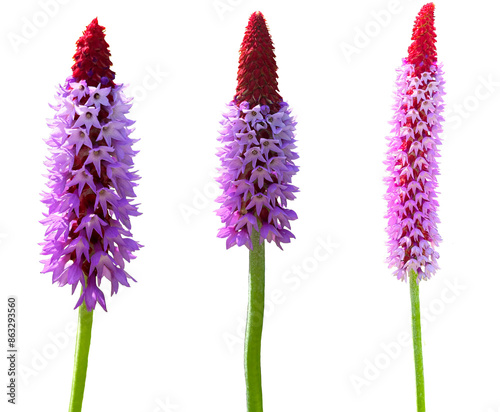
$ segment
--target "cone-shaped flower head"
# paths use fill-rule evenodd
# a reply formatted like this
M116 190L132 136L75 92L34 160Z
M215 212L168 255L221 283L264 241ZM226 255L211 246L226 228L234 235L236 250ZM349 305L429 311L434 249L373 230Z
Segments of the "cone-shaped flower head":
M51 154L46 163L49 170L49 191L43 194L43 201L48 207L48 213L42 222L47 226L42 254L49 255L42 273L53 273L53 282L62 286L69 284L74 292L80 283L83 291L77 303L76 308L85 300L88 310L94 309L97 302L106 310L105 297L100 288L103 277L111 282L111 295L117 292L120 284L128 287L131 276L124 270L124 262L134 258L133 252L139 249L140 245L130 238L130 216L138 215L137 207L129 202L135 196L134 189L138 177L132 169L134 152L131 145L136 141L129 137L132 122L125 117L131 106L122 93L122 86L113 82L114 74L111 70L110 54L104 36L104 28L94 19L78 41L73 73L59 89L56 96L55 117L48 123L52 131L47 141Z
M85 80L88 86L96 87L100 83L104 86L114 86L115 73L110 68L111 64L110 57L109 46L105 39L104 28L98 24L96 17L87 27L81 38L77 42L77 50L74 56L75 63L72 68L74 81L78 82Z
M238 84L235 97L228 105L228 110L223 119L219 140L224 145L218 152L221 162L220 175L218 180L224 193L216 200L222 204L217 213L225 225L219 232L218 237L227 238L226 244L227 248L235 245L253 247L250 236L253 229L260 230L260 244L264 241L275 242L281 249L281 243L287 243L294 237L290 230L290 221L297 218L296 212L287 208L287 201L294 199L298 189L291 184L291 178L298 170L293 161L297 158L294 134L295 126L288 104L284 102L278 92L277 79L277 67L273 50L273 46L264 17L260 12L255 12L250 18L240 50L238 77Z
M436 158L439 157L438 147L441 143L438 136L442 129L440 124L443 120L441 114L444 108L442 96L444 83L441 67L437 62L435 43L434 14L434 4L430 3L422 8L416 19L408 58L403 59L403 65L398 71L396 98L392 134L389 138L388 158L386 163L390 176L385 179L388 186L386 197L388 201L388 224L387 231L389 235L389 267L396 267L394 274L399 279L406 279L411 269L416 272L419 280L430 278L438 267L437 263L438 253L436 249L441 239L437 230L438 219L437 214L438 203L436 197L438 166Z
M260 12L256 12L251 15L240 50L239 66L237 79L238 83L234 100L237 104L246 100L251 108L257 105L268 105L273 112L279 111L279 103L282 99L278 92L278 78L273 45L264 17Z

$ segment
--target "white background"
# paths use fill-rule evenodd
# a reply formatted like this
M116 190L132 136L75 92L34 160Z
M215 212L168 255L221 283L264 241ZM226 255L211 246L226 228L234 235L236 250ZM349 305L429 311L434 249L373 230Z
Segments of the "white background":
M415 411L413 353L404 335L411 332L408 285L397 281L386 266L383 165L392 110L395 70L407 52L414 20L423 1L255 1L247 0L78 2L74 0L57 1L49 16L41 1L28 0L2 3L0 14L2 148L0 226L1 307L6 311L6 296L17 295L19 364L18 411L67 411L73 367L77 295L51 284L50 274L41 275L42 205L39 199L45 183L43 162L48 151L42 139L50 133L44 121L54 115L46 103L54 102L55 86L70 74L76 39L95 16L106 29L118 82L131 84L127 93L137 98L130 117L137 121L133 137L138 138L136 164L142 179L137 190L142 216L132 220L134 238L145 246L127 269L139 282L108 299L108 313L96 309L83 411L154 412L245 411L242 333L247 301L247 249L225 250L225 241L215 237L220 223L214 211L217 132L222 110L235 93L239 45L250 14L259 9L266 17L276 49L280 91L296 113L300 172L294 182L302 190L292 207L300 217L291 227L297 239L283 249L267 247L266 291L269 300L262 345L263 397L266 412ZM433 280L421 284L421 302L426 324L423 334L427 411L500 412L500 337L498 325L500 309L498 158L500 144L498 123L500 95L498 6L490 1L436 1L437 51L445 70L447 115L444 127L440 178L441 268ZM6 366L1 368L1 411L6 408ZM347 44L357 49L351 56L341 51ZM329 253L318 249L322 243L331 243ZM0 348L6 346L6 335L2 331Z

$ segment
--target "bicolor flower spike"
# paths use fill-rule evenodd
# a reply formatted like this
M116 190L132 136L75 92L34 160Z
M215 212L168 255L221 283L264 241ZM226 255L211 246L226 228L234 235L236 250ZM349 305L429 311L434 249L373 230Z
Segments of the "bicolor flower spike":
M396 268L394 274L398 279L405 280L411 270L417 272L418 280L430 278L438 268L437 260L439 256L436 248L441 240L437 230L438 219L436 194L438 169L437 157L439 157L438 147L441 143L439 136L442 121L444 86L442 67L437 62L434 21L434 3L429 3L422 8L416 19L413 31L412 43L408 50L409 54L398 71L395 110L387 155L387 169L390 175L385 179L388 186L386 197L388 201L388 231L389 267Z
M43 223L47 226L42 254L49 255L42 273L52 273L52 281L60 286L71 285L73 294L79 283L82 287L82 293L76 305L80 306L84 300L88 310L93 310L97 302L106 310L105 296L100 287L104 277L111 283L111 295L117 292L120 284L129 287L129 279L134 279L124 270L125 262L134 258L133 252L139 249L140 245L130 237L130 217L139 215L136 205L132 204L130 199L135 197L134 188L139 177L133 170L133 157L137 152L132 149L133 140L129 136L133 122L124 116L132 106L122 92L122 85L115 85L108 46L104 38L104 29L94 18L77 43L77 51L74 57L73 73L59 89L56 95L55 116L48 124L52 131L46 142L50 147L51 155L46 163L49 170L48 192L43 194L43 201L49 208Z
M216 200L222 204L217 212L225 226L219 230L218 237L227 239L226 244L227 248L244 245L252 250L251 234L253 229L260 230L260 244L264 241L274 242L281 248L281 243L289 243L294 236L290 230L290 222L298 217L293 210L287 208L288 201L294 199L298 189L291 184L292 177L299 169L293 162L297 158L294 133L296 123L293 118L288 104L284 102L278 91L277 78L277 67L271 38L263 15L259 12L254 12L250 18L240 50L238 81L235 97L229 104L223 120L219 140L223 145L218 154L221 162L220 175L217 179L224 193Z

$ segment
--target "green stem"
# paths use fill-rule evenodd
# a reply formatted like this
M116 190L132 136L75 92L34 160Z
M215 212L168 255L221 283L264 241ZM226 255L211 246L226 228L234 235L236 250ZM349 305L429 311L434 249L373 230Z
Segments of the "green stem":
M420 310L419 293L419 285L417 282L417 275L412 269L410 272L410 293L411 297L412 319L413 344L414 350L415 373L416 381L417 407L417 412L425 412L425 398L424 383L423 360L421 337Z
M73 379L69 412L81 412L84 393L87 370L89 349L90 349L91 333L93 318L93 310L88 312L84 301L79 308L78 328L77 332L74 364Z
M263 409L260 360L262 329L263 325L264 307L265 281L265 243L259 244L259 232L253 230L251 237L253 248L249 255L249 295L245 341L245 371L247 395L247 412L262 412Z

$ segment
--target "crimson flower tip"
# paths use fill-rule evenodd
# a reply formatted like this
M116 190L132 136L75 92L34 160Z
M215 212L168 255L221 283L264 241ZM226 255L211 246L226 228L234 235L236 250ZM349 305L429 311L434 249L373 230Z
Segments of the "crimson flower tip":
M261 23L266 23L266 21L261 11L256 11L251 15L249 20L257 21L257 20Z
M437 59L437 55L435 43L436 37L434 23L434 12L435 8L434 3L428 3L422 7L415 20L412 35L413 42L408 49L408 62L414 65L417 74L428 72L431 66L436 64Z
M76 44L77 50L74 56L75 63L72 67L73 73L73 78L77 81L86 81L87 85L95 87L100 83L104 86L114 86L115 73L110 68L112 65L110 58L109 45L105 39L105 27L99 25L96 16L86 28Z
M268 105L273 113L280 111L279 103L283 100L279 93L278 84L277 66L275 61L274 48L272 40L264 16L259 12L254 12L250 17L240 49L239 65L237 79L238 82L234 99L238 104L246 100L252 107L256 105Z

